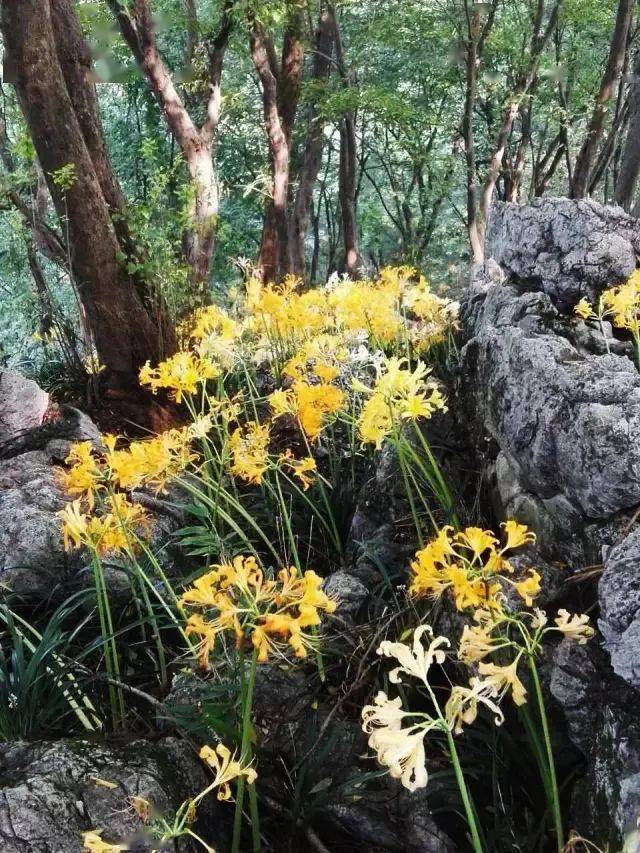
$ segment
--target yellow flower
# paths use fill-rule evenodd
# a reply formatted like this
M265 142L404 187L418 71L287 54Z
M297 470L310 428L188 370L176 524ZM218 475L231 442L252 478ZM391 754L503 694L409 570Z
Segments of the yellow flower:
M125 845L107 843L101 838L102 830L97 829L83 833L83 841L84 849L90 853L121 853L121 851L128 851L129 847Z
M389 699L381 690L374 699L374 704L365 706L362 711L363 731L369 735L369 747L376 751L379 763L388 768L392 778L399 779L402 785L410 791L425 787L428 782L424 745L424 738L430 730L441 728L440 722L425 715L414 715L402 710L402 701L399 697L394 700ZM402 729L403 719L420 719L420 722Z
M217 378L221 373L220 368L207 356L201 356L189 351L180 351L170 358L162 362L155 368L151 368L148 361L140 371L139 378L141 385L148 385L154 394L161 389L166 389L177 402L181 402L184 396L193 394L198 390L198 386L210 379Z
M582 298L574 307L574 313L576 314L585 320L592 318L594 316L593 307L589 301L585 298Z
M480 662L478 668L483 680L471 679L470 683L474 686L480 684L484 687L492 690L495 696L503 696L510 691L515 704L519 706L526 703L526 690L519 678L517 673L518 657L509 666L499 666L490 662Z
M528 577L521 581L514 584L515 588L524 601L527 607L531 607L533 603L533 599L537 596L540 591L540 581L541 577L539 573L532 569Z
M316 472L317 468L316 461L311 457L305 457L301 459L295 459L292 455L289 449L281 457L281 463L291 471L295 477L299 479L302 485L303 490L307 491L309 487L313 484L314 480L308 475L313 472Z
M232 458L231 473L251 484L259 485L268 467L269 456L270 429L268 424L260 424L255 421L249 421L244 428L239 427L232 433L229 443Z
M102 473L94 452L91 442L87 441L73 444L65 461L72 468L63 474L64 487L71 496L85 496L92 507L94 502L94 490L99 487Z
M534 533L528 530L527 526L519 523L514 520L508 520L501 525L507 536L507 540L504 547L505 551L517 548L535 541L536 537Z
M556 629L570 639L578 642L579 644L584 645L594 634L594 630L589 624L589 619L587 615L583 614L570 614L564 609L558 610L558 615L555 620L556 625Z
M492 532L476 527L469 527L456 535L456 540L473 552L474 559L478 558L486 551L494 548L498 541Z
M224 744L219 744L214 748L205 745L201 748L199 756L216 774L210 787L218 787L218 799L225 802L231 798L230 782L244 776L248 785L253 784L257 777L256 771L251 767L242 765Z
M144 485L155 488L158 492L163 491L168 481L181 473L188 464L198 458L190 449L190 437L188 428L174 429L161 433L152 439L131 442L129 446L120 450L108 449L105 455L105 463L112 481L116 485L125 490L135 490Z
M419 361L413 372L408 366L407 359L387 358L377 371L377 380L372 390L359 383L354 383L355 389L369 395L363 407L358 423L359 434L363 444L374 443L379 450L385 438L405 419L429 418L437 411L446 411L446 406L441 393L433 383L426 383L426 377L429 372L425 364Z
M82 511L80 498L68 504L57 514L62 522L63 541L65 550L85 546L101 555L113 551L122 551L132 547L130 536L137 526L147 524L147 515L140 505L129 502L124 494L116 494L107 498L106 503L107 512L100 516L92 516Z
M445 707L445 716L449 725L457 735L463 731L463 725L470 725L477 719L478 703L483 704L493 712L495 725L501 725L504 721L504 716L499 706L491 697L492 690L488 691L485 685L477 680L471 687L456 685L452 688L448 701Z
M414 630L412 647L400 642L383 641L376 652L380 655L396 658L400 665L389 672L389 680L393 683L401 683L400 673L404 673L418 679L427 684L427 675L430 668L434 663L440 665L444 662L446 655L443 647L449 647L450 643L448 639L442 636L434 638L433 629L428 625L422 625ZM428 648L425 648L422 642L422 636L426 633L430 642Z
M232 632L240 645L248 636L258 653L259 663L267 662L270 653L282 654L287 643L298 657L306 657L308 648L313 645L313 637L305 633L304 629L321 624L320 611L332 614L337 604L321 590L322 579L310 569L301 576L294 567L280 569L277 580L266 579L254 556L238 556L230 563L215 564L210 571L195 581L192 587L182 594L182 603L188 606L200 608L206 613L206 617L199 613L192 614L187 621L187 633L199 636L200 663L204 667L220 633Z

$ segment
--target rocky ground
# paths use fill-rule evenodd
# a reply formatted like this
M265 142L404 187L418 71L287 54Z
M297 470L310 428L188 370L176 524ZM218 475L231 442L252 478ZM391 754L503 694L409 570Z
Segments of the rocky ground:
M544 676L561 749L573 749L583 756L582 774L573 785L571 828L617 851L640 815L640 724L635 708L640 684L640 377L631 359L630 345L611 336L608 355L601 332L571 314L574 303L626 278L635 269L640 251L640 225L620 211L585 202L549 198L528 207L495 204L488 235L490 261L472 273L462 306L461 366L454 380L458 395L450 404L465 427L481 489L495 520L513 516L538 533L538 552L529 556L543 571L547 602L591 612L600 626L597 641L585 646L559 644ZM6 744L0 747L0 848L8 853L60 853L82 849L79 833L99 824L117 838L135 838L138 818L121 806L134 793L149 798L159 807L174 807L201 787L203 772L193 754L169 732L159 712L153 740L98 744L75 740ZM69 407L53 413L47 396L32 382L6 370L0 376L0 582L23 597L36 601L86 582L86 564L62 551L56 514L66 501L53 466L63 461L73 440L99 441L99 432L87 417ZM277 765L279 756L288 755L294 763L299 742L332 732L317 780L330 790L361 766L365 746L361 732L336 701L320 708L310 723L301 676L268 666L259 672L255 717L261 733L261 751ZM455 849L436 826L423 795L392 794L391 788L375 802L326 798L309 822L304 849L326 850L327 839L358 838L363 849L432 853ZM383 457L372 482L367 484L351 526L351 548L346 568L328 578L327 587L342 603L334 619L356 637L377 577L376 560L406 566L406 557L393 534L395 498L388 466L393 463ZM179 676L166 703L188 707L198 701L198 682ZM226 825L213 804L202 816L210 838L224 850ZM160 539L181 524L174 508L158 500L155 505ZM274 809L285 808L277 769L264 773L264 790ZM460 430L451 424L450 455L455 456ZM181 570L170 550L165 559L177 574ZM95 778L113 781L115 788L101 786ZM110 580L117 589L117 565Z

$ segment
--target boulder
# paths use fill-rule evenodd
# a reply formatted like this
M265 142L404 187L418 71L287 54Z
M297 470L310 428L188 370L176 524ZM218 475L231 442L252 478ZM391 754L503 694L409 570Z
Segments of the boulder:
M599 626L605 641L605 646L610 653L612 666L615 672L635 688L640 688L640 527L635 527L621 542L610 550L605 560L604 571L599 584L600 617Z
M602 651L593 643L582 647L566 639L558 647L555 654L550 687L553 695L563 709L573 742L579 747L586 760L586 771L578 781L572 793L571 826L601 849L637 851L637 841L632 843L640 817L640 724L637 713L638 693L613 674Z
M24 431L41 425L49 404L49 395L38 386L36 382L23 376L15 371L3 369L0 373L0 444L18 435Z
M557 648L549 691L563 710L571 741L585 755L586 771L574 789L571 826L604 849L621 849L640 816L640 732L635 711L640 681L640 537L634 513L640 502L640 380L629 341L614 338L611 327L595 328L574 315L572 308L583 295L594 301L603 288L622 282L635 270L640 249L640 224L618 209L603 207L593 202L546 199L526 207L497 203L492 210L488 232L489 263L474 269L461 308L464 343L460 378L461 400L475 429L475 445L484 459L488 492L498 516L514 517L532 527L538 535L538 544L549 561L543 574L546 589L571 610L600 604L600 635L584 647L564 642ZM597 592L594 584L568 585L564 582L573 571L605 564Z
M90 441L97 447L102 443L99 430L87 415L69 406L61 406L49 422L30 426L6 436L0 443L0 582L10 591L26 597L48 597L56 588L74 584L92 583L85 551L64 552L58 513L70 499L63 489L61 471L73 442ZM153 531L151 543L166 571L175 575L178 552L171 542L171 534L187 521L179 506L185 500L175 493L165 497L137 491L132 497L144 505L152 519ZM128 595L130 584L119 559L106 559L105 576L110 593ZM19 382L12 387L20 388Z
M182 802L205 788L211 779L195 755L184 742L169 738L156 743L137 741L124 745L109 745L80 740L28 743L20 742L0 745L0 847L4 853L81 853L83 848L82 833L91 830L102 829L104 841L131 845L131 849L150 850L158 845L151 842L150 828L132 807L131 797L139 797L148 801L152 811L169 819ZM196 830L214 847L224 850L226 832L222 810L214 797L207 797L199 808ZM183 838L178 849L182 851L194 851L199 848Z
M636 259L640 252L640 228L636 220L617 207L605 207L593 201L575 201L564 198L534 199L528 206L497 202L492 207L487 232L487 255L493 258L508 275L535 284L536 288L547 294L563 309L571 309L582 296L592 299L599 290L625 280L636 269Z

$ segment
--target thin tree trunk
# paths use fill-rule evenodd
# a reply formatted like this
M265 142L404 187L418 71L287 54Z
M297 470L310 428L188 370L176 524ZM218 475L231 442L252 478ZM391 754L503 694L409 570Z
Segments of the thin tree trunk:
M343 247L343 254L339 269L353 278L357 278L360 268L359 239L357 219L357 160L356 119L354 110L350 110L341 118L340 129L339 186L338 188L341 216ZM341 34L334 6L329 4L329 11L333 20L335 45L337 65L345 87L350 89L354 84L353 73L346 64Z
M633 66L633 73L629 96L629 124L621 159L620 170L615 189L615 201L628 212L632 206L638 179L640 173L640 49L638 49Z
M209 55L209 92L204 123L198 128L193 121L174 84L171 76L157 48L154 23L149 0L133 0L129 8L125 8L119 0L108 0L121 32L149 85L183 154L193 187L193 196L190 211L190 225L183 241L185 259L190 266L192 284L202 300L206 300L209 270L215 247L215 237L219 213L219 189L214 161L220 115L222 66L232 26L230 15L232 0L224 4L223 14L217 35L207 47Z
M292 267L289 243L288 213L291 147L294 122L299 100L304 53L302 37L302 15L298 10L288 23L284 37L281 64L277 63L272 38L259 22L253 21L250 39L250 53L262 86L263 116L269 147L269 158L272 182L272 192L265 209L262 235L258 263L263 281L276 281Z
M313 201L313 194L322 161L324 137L324 120L319 116L316 107L311 107L302 164L298 178L298 188L291 220L290 245L291 249L292 271L297 275L305 277L305 238ZM321 11L315 35L315 48L311 78L315 83L328 79L330 72L334 38L333 19L327 9Z
M465 145L467 225L473 263L481 263L484 259L484 246L478 230L478 214L476 200L476 159L473 114L477 96L477 70L480 53L478 49L481 29L481 5L473 0L470 8L468 0L465 0L465 10L467 21L467 29L465 73L465 100L462 127L462 131Z
M496 140L494 150L489 162L486 178L483 187L478 220L478 233L484 250L484 245L486 230L492 198L501 169L508 140L515 119L519 111L522 99L526 97L535 81L541 57L557 25L559 11L562 0L555 0L546 25L543 30L545 7L545 0L538 0L536 15L528 48L529 66L527 71L523 71L516 85L510 101L505 110L501 127Z
M577 199L585 198L589 190L591 174L600 140L603 133L609 104L614 95L624 63L627 46L627 39L634 7L634 0L620 0L618 7L615 25L611 41L607 63L585 138L575 164L573 178L570 189L570 197Z
M340 130L339 196L341 213L344 254L340 266L340 271L346 273L353 278L357 278L360 267L359 242L355 197L357 160L355 128L355 123L353 115L349 114L342 119Z
M5 78L15 86L24 116L58 214L68 229L72 270L100 359L112 374L130 378L147 359L156 360L162 356L162 344L156 327L132 281L118 259L121 252L104 193L71 100L58 57L51 16L51 6L49 0L5 0L2 4L2 30L5 50L4 63ZM74 179L68 188L60 187L55 179L56 171L70 164L74 165Z

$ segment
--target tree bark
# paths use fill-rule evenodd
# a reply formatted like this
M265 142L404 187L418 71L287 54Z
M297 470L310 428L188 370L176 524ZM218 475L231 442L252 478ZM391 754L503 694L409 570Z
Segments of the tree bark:
M290 246L291 250L292 272L301 277L305 276L305 240L313 199L313 194L321 165L324 139L324 121L318 115L317 110L312 107L310 111L309 122L302 163L298 178L298 188L291 220ZM327 9L321 11L315 35L315 48L311 78L315 82L326 80L330 75L334 36L333 20ZM317 260L313 265L317 268Z
M217 36L207 46L209 57L209 92L204 123L199 129L192 119L175 86L171 76L157 48L154 23L149 0L133 0L129 8L125 8L119 0L108 0L121 32L149 85L183 154L193 186L193 199L189 213L191 224L183 240L185 258L191 270L192 283L201 300L206 300L209 271L215 247L215 238L219 213L219 191L216 169L214 163L221 104L221 82L223 59L227 47L232 24L230 14L232 0L224 4L223 14Z
M253 20L250 38L250 50L252 59L262 87L263 116L269 147L269 159L272 185L270 197L265 208L262 236L257 265L263 281L276 281L293 267L289 243L288 210L292 134L299 99L303 66L304 48L302 37L302 15L298 10L292 16L287 25L284 36L281 63L277 62L272 37L259 22Z
M635 58L629 96L629 124L622 155L619 175L615 187L615 201L628 212L632 205L640 172L640 48Z
M613 35L611 40L607 63L585 138L575 163L573 178L570 189L570 197L576 199L585 198L589 190L591 174L599 143L604 130L609 103L614 96L624 63L627 46L627 40L634 7L634 0L620 0L618 7Z
M130 380L146 360L158 360L163 352L163 342L141 295L119 260L122 251L111 218L109 206L70 95L58 56L49 0L3 0L1 21L5 50L4 64L6 81L14 83L25 119L59 217L66 222L72 271L100 359L112 374ZM74 180L68 188L60 187L55 179L56 171L69 164L74 165Z
M491 28L497 3L493 3L486 24L482 28L481 17L482 5L474 0L469 5L469 0L465 0L465 10L467 22L465 68L465 99L462 126L462 133L465 145L467 226L473 263L481 263L484 259L484 245L479 230L476 196L476 183L477 177L475 143L473 116L477 95L477 72L484 42Z
M357 220L357 179L356 175L357 167L356 117L354 110L349 110L341 119L340 130L339 185L338 189L341 214L343 246L343 254L339 269L354 279L358 276L361 263L359 251L359 240ZM354 84L353 74L346 64L341 34L334 7L330 5L329 10L333 19L336 56L338 68L346 89L351 88Z

